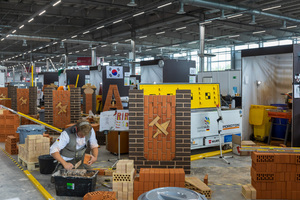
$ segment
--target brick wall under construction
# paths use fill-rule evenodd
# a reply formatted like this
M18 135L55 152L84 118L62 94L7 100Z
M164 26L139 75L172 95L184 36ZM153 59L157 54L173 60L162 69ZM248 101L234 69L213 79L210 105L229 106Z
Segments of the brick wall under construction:
M88 114L90 110L95 114L96 112L96 95L95 90L94 88L94 93L92 94L87 94L83 93L83 113L84 113Z
M137 171L141 168L155 168L159 167L164 168L183 168L186 174L190 174L190 156L191 152L190 147L190 130L191 94L190 90L176 90L176 96L166 95L168 96L158 95L143 96L143 90L130 90L129 95L129 159L134 160Z
M44 91L45 118L45 122L58 128L64 129L66 125L72 123L76 123L80 118L81 107L80 97L81 93L80 92L80 88L72 88L68 91L58 91L51 87L47 87Z

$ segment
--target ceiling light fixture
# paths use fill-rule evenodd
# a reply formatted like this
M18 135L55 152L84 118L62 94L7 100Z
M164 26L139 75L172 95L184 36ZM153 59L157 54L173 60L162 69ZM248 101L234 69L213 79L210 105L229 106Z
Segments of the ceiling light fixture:
M199 41L194 41L189 43L187 44L195 44Z
M252 19L250 23L248 24L252 25L255 25L256 24L255 15L252 15Z
M206 40L207 42L212 41L218 40L215 38L211 39L208 39Z
M62 42L66 41L66 39L63 39Z
M156 33L156 35L164 34L166 32L164 31Z
M103 45L100 47L106 47L108 45Z
M78 36L76 35L75 35L70 38L76 38Z
M243 15L244 14L239 14L235 15L232 15L227 17L227 19L229 19L239 17Z
M202 25L212 23L212 21L204 21L206 22L201 22L200 25Z
M146 35L144 36L139 37L140 39L145 38L148 36Z
M39 50L43 48L44 47L40 47Z
M179 30L181 30L187 28L185 27L182 27L174 29L178 31Z
M233 38L241 36L239 35L231 35L233 36L228 36L228 38Z
M136 5L135 0L130 0L130 1L127 5L127 6L131 6L132 7L137 6L137 3Z
M35 18L30 18L32 19L28 20L28 23L32 22L34 19Z
M176 44L171 46L176 47L180 45L178 44Z
M158 9L172 4L172 2L170 2L168 3L157 7Z
M91 31L87 31L82 34L86 34L90 32Z
M141 13L134 14L133 17L134 17L144 14L144 12L139 12Z
M18 28L21 29L25 26L23 25L22 25Z
M11 32L14 33L17 31L15 30L13 31Z
M44 46L47 47L49 47L49 45Z
M295 28L298 26L296 25L292 26L285 27L288 29Z
M2 38L1 41L4 41L5 38Z
M253 34L257 34L267 32L264 30L262 31L253 32Z
M75 53L79 53L79 51L75 51Z
M115 21L112 23L114 24L118 23L122 21L122 19Z
M85 49L82 51L87 51L89 49Z
M119 56L121 54L115 54L115 56Z
M106 57L111 57L111 55L107 55Z
M147 49L144 51L151 51L153 49Z
M46 11L47 10L43 10L40 14L39 12L39 16L43 15Z
M10 35L6 35L6 38L10 37Z
M59 42L54 42L53 45L57 44Z
M53 4L53 7L59 4L60 2L61 4L61 0L59 0Z
M180 8L178 12L176 13L179 14L185 14L184 7L184 3L182 2L180 2Z
M96 28L97 30L103 28L104 28L104 26L100 26Z
M265 11L273 9L280 8L282 6L280 5L276 6L275 6L267 8L262 9L262 11Z

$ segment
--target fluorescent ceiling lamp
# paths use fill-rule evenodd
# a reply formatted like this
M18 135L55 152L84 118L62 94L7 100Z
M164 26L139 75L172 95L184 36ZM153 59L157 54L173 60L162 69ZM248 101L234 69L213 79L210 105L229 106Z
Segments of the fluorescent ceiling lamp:
M90 32L91 31L87 31L82 34L86 34Z
M267 32L264 30L262 31L253 32L253 34L257 34Z
M40 49L44 48L42 47L38 48Z
M139 37L140 39L145 38L148 36L146 35L144 36Z
M28 20L28 23L32 22L34 19L35 18L30 18L32 19Z
M78 36L76 35L75 35L70 38L76 38Z
M265 11L273 9L280 8L282 6L280 5L271 7L267 8L261 10L264 11Z
M87 51L89 49L85 49L82 51Z
M52 5L55 6L59 4L60 2L61 4L61 0L59 0Z
M49 47L49 45L44 46L47 47Z
M39 12L39 16L43 15L46 11L47 10L43 10L40 14Z
M50 57L53 58L54 58L54 56Z
M69 54L73 54L71 51Z
M8 37L10 37L10 35L6 35L6 39Z
M107 57L111 57L111 55L107 55L109 56L105 56Z
M25 26L23 25L22 25L18 28L21 29Z
M103 45L100 47L106 47L108 45Z
M103 28L104 28L104 26L100 26L96 28L97 30Z
M147 49L144 51L151 51L153 49Z
M285 28L287 29L296 28L298 26L296 25L292 26L289 26Z
M124 53L124 55L127 55L127 53Z
M194 41L189 43L187 44L195 44L199 41Z
M207 21L200 23L200 25L207 24L211 23L213 21Z
M75 51L75 53L79 53L79 51Z
M62 42L66 41L66 39L63 39Z
M185 27L181 27L179 28L174 29L176 30L181 30L187 28Z
M238 14L236 15L228 16L227 19L229 19L239 17L243 15L244 14Z
M2 38L1 41L4 41L4 38Z
M114 24L118 23L122 21L122 19L115 21L112 23Z
M115 56L119 56L121 54L115 54Z
M144 14L144 12L139 12L141 13L134 14L133 17L134 17Z
M31 53L31 51L28 51L28 53Z
M38 49L34 49L32 50L33 52L37 50Z
M205 41L209 42L210 41L214 41L218 39L208 39Z
M157 35L164 34L166 32L164 31L163 32L159 32L155 34Z
M179 44L175 44L177 45L171 45L174 47L179 46Z
M118 42L113 42L115 43L111 43L114 45L118 44Z
M233 36L228 36L228 38L240 37L239 36L241 35L231 35Z
M57 42L54 42L53 45L57 44Z
M15 30L13 31L11 32L14 33L17 31Z
M55 56L58 57L60 57L60 55Z
M172 2L170 2L168 3L157 7L158 9L172 4Z

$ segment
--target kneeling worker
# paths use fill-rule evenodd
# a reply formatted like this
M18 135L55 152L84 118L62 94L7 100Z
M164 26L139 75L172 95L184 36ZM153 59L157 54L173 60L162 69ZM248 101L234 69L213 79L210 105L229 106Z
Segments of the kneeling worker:
M77 168L90 168L90 165L94 163L97 159L98 155L98 144L96 139L95 132L88 121L81 119L75 125L64 130L56 141L52 145L50 148L50 153L58 162L58 163L54 172L55 172L63 168L67 170L74 168L75 164L82 160L81 165ZM87 148L89 142L92 153L91 158L87 165L83 164L84 155Z

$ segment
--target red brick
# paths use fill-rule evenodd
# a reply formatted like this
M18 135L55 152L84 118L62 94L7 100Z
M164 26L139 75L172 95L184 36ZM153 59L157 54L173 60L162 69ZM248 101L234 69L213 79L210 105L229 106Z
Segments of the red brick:
M137 190L135 191L139 190L139 177L136 177L134 180L134 190Z
M159 177L160 172L159 174L159 169L154 169L155 175L155 182L159 182L160 180L160 175Z
M154 182L150 182L148 183L149 185L149 190L155 189L154 188Z
M149 172L149 180L150 182L154 182L155 180L155 171L152 169L150 169Z
M175 182L175 174L174 169L169 169L170 171L169 170L170 174L170 182Z
M149 182L145 182L143 183L144 185L144 191L149 191Z
M145 170L144 178L145 180L143 181L149 182L150 180L150 169L148 168L146 169Z
M159 188L159 182L154 182L154 189Z
M165 169L164 172L164 178L165 182L170 182L170 170L169 169Z
M159 178L160 182L164 182L165 181L164 177L165 173L164 175L164 169L160 169L159 174Z
M143 191L144 189L144 182L139 182L138 187L139 185L138 189L139 191Z
M145 180L145 174L146 168L141 168L140 170L139 177L139 181L144 182Z

